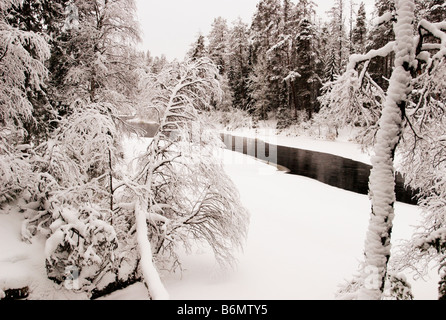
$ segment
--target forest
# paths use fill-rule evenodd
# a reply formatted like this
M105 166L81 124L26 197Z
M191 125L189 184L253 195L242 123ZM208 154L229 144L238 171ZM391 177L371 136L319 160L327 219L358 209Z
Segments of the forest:
M446 299L446 124L444 95L446 88L446 2L442 0L375 0L374 17L367 16L365 4L344 0L336 0L326 19L317 16L313 0L259 0L252 21L228 21L222 17L215 18L208 35L199 35L182 61L169 61L138 49L141 33L136 16L135 0L0 0L0 216L17 215L20 220L20 240L29 245L39 244L47 282L30 285L5 273L0 274L0 298L10 298L23 288L31 298L51 297L52 284L63 286L69 280L77 280L69 289L88 299L98 298L136 282L143 282L151 299L168 299L169 295L159 274L159 270L182 270L182 250L189 251L198 243L207 243L219 265L230 268L237 264L236 253L242 251L247 237L252 213L246 209L235 186L214 151L223 145L215 122L225 125L240 118L255 127L273 117L279 131L295 126L302 128L325 128L334 140L342 128L355 128L355 141L373 152L369 189L371 209L362 262L356 275L338 293L342 299L381 299L391 297L395 299L413 299L409 286L399 272L407 268L424 268L434 260L441 280L438 284L439 299ZM417 197L423 220L400 256L392 257L395 266L390 266L395 201L395 174L397 165L408 186L418 191ZM156 123L159 129L136 158L130 160L126 150L128 139L142 133L129 121L128 117Z

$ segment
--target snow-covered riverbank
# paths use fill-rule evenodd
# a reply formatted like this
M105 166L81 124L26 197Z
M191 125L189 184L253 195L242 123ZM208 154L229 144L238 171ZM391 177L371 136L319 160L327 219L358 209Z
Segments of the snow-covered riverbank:
M331 141L313 138L305 136L299 136L295 137L289 136L275 135L273 131L267 130L261 130L257 132L250 131L242 132L244 131L231 132L227 132L236 136L242 136L256 138L260 139L266 142L278 145L292 147L301 149L314 151L332 154L365 163L370 164L370 156L367 152L363 152L360 145L349 141L345 139L340 139L336 141Z
M282 299L287 300L304 299L333 300L339 285L351 278L356 271L362 256L363 245L369 217L370 205L368 197L331 187L310 179L284 173L271 166L239 153L223 150L217 154L225 164L224 168L239 190L243 203L251 214L251 224L245 251L238 254L239 264L235 270L223 270L217 265L210 249L205 247L196 249L192 254L183 254L183 273L172 274L161 271L163 280L172 299L199 300ZM45 290L33 294L32 299L74 299L83 297L61 290L56 292L57 286L46 278L43 256L43 241L28 246L20 241L20 218L18 213L0 214L0 246L0 270L11 274L6 277L12 281L23 281L23 276L32 277L33 284ZM394 250L399 242L410 237L419 217L419 208L397 202L393 236ZM344 156L352 158L361 151L347 142L320 143L308 138L289 138L289 145L303 147L304 142L312 145L313 150L327 152L332 148ZM416 299L437 299L437 289L438 277L433 269L430 278L415 280L408 275ZM143 284L137 284L110 295L104 299L147 299L147 293ZM128 141L125 146L138 153L147 141ZM279 142L283 138L271 136L269 142Z
M235 270L221 270L215 262L210 250L206 248L200 248L190 255L184 254L183 261L184 270L182 274L174 274L162 273L163 280L172 299L199 300L264 299L268 300L283 299L287 300L302 299L333 300L339 285L351 278L356 271L362 256L363 245L369 217L370 204L368 197L334 188L309 179L283 173L270 166L246 156L225 150L221 155L225 164L225 169L235 183L240 192L243 203L251 213L251 222L249 235L245 251L239 254L239 264ZM414 206L397 203L393 243L397 244L402 240L411 238L412 226L416 224L419 217L419 209ZM416 281L408 275L416 299L437 299L437 287L438 279L434 269L429 279ZM124 290L113 294L107 299L138 299L147 298L144 285L138 284Z

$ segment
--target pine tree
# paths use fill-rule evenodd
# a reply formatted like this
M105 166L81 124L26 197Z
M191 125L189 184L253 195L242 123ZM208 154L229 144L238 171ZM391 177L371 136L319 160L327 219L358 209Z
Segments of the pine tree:
M335 4L329 13L330 13L332 19L330 25L331 30L330 31L333 43L332 45L336 50L336 65L340 68L339 73L341 73L346 64L348 55L348 45L347 34L345 24L346 15L345 12L345 0L335 0Z
M258 59L256 64L254 65L252 73L250 75L249 82L250 96L252 100L253 108L251 111L255 122L268 119L268 113L270 109L271 102L270 104L271 89L269 85L268 70L267 72L268 65L265 60Z
M231 63L228 59L229 51L228 53L229 33L230 31L226 20L221 17L217 17L214 21L211 27L211 30L207 38L209 43L207 49L209 57L218 67L221 78L221 82L223 93L222 99L218 102L215 98L212 105L219 110L223 110L228 111L232 108L233 104L232 98L234 93L229 85L228 70Z
M157 74L161 72L162 70L168 63L166 56L163 53L160 57L156 56L153 59L153 61L150 67L150 71L155 74Z
M191 59L196 60L201 59L199 58L207 57L208 54L206 48L205 41L205 37L200 33L198 36L196 41L192 44L191 48L188 53L188 55Z
M424 9L425 11L424 18L434 23L444 21L446 18L446 1L444 0L430 0L432 1L428 1L424 2Z
M388 86L388 80L390 77L392 71L394 59L394 55L392 54L385 57L378 57L370 62L369 72L375 82L382 88L386 90ZM392 21L387 21L374 27L370 31L368 44L366 49L367 51L379 49L389 42L394 40L395 37L392 25ZM379 17L387 13L391 13L395 11L395 6L393 1L389 0L375 0L375 14Z
M50 48L46 38L43 34L29 30L29 25L20 25L12 26L9 22L16 11L20 9L20 1L9 0L1 2L0 11L0 65L0 177L0 203L12 201L28 187L35 183L35 175L29 159L32 147L28 138L31 133L26 131L30 126L38 121L34 107L34 102L35 93L43 92L48 74L45 64L50 55Z
M331 23L324 22L320 25L318 29L319 37L319 43L318 48L319 48L322 72L321 77L324 83L328 82L332 82L340 73L340 66L338 65L337 52L337 47L335 42L331 36L331 31L332 27Z
M298 74L291 89L292 96L294 97L294 118L298 119L296 112L299 110L305 111L308 118L311 118L317 107L316 97L318 94L319 86L317 65L319 58L316 48L319 40L317 34L313 21L316 14L314 7L317 5L312 1L306 0L301 0L296 5L295 10L295 14L297 21L292 31L291 35L294 40L292 46L292 56L293 62L289 68L291 76L294 73Z
M247 110L250 105L250 100L248 88L248 78L251 71L250 58L251 60L251 47L249 43L249 34L248 27L240 18L234 21L229 33L227 46L231 49L227 56L228 62L228 70L227 76L229 85L233 95L233 106L238 109Z
M255 57L259 54L264 53L276 43L275 39L277 39L278 32L278 28L281 24L282 10L280 0L262 0L257 4L257 9L254 15L251 27L251 29L254 45L254 51Z
M318 80L315 72L316 66L316 54L314 50L314 42L315 32L312 24L307 18L302 19L298 28L296 49L299 54L298 57L296 70L300 75L296 80L296 87L298 102L297 109L306 111L308 117L311 119L314 111L315 111L315 94L317 91L317 84Z
M257 9L254 15L250 31L253 42L252 61L254 67L260 60L264 67L265 77L268 82L267 84L262 84L256 87L269 86L269 90L268 99L269 103L268 110L276 110L287 102L286 86L283 80L286 76L283 68L285 60L283 52L287 45L289 35L286 35L281 32L285 26L283 18L283 10L280 0L261 0L257 6ZM260 94L254 93L252 94L257 96Z
M20 4L12 5L8 13L7 18L11 26L18 28L24 31L32 32L47 36L47 40L50 46L51 56L47 65L49 72L50 82L53 75L51 71L51 62L56 56L57 39L60 35L62 30L65 18L63 12L68 0L44 0L40 1L24 0ZM48 89L47 82L39 88L32 88L32 79L27 79L26 83L28 99L33 106L33 121L27 121L23 122L26 133L24 139L27 143L31 142L38 143L47 137L52 129L53 121L55 117L53 98L51 90ZM34 57L39 56L30 45L25 45L26 50Z
M209 56L214 62L218 67L221 75L227 74L227 69L228 61L227 56L228 52L227 48L229 29L226 20L221 17L217 17L219 18L214 19L208 39L209 43L207 49Z
M25 30L41 33L44 33L52 37L49 41L53 41L60 33L64 23L64 12L66 7L70 0L42 0L38 1L28 0L23 0L20 4L14 5L10 8L8 19L9 22L12 26L19 27Z
M362 54L366 51L367 36L366 15L365 6L364 2L361 2L357 15L356 23L354 28L352 31L352 41L354 52Z
M322 30L321 35L324 39L323 53L324 57L322 59L324 63L323 71L324 75L324 80L333 81L338 75L342 74L346 64L349 48L345 24L344 0L337 0L334 7L329 11L329 15L331 18L329 22L322 26Z

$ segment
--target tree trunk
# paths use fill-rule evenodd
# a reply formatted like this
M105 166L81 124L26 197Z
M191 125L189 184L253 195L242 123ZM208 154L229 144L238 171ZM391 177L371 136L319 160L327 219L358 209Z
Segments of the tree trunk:
M359 299L381 299L384 288L391 247L391 234L393 225L395 196L395 174L394 163L395 151L401 138L406 105L411 88L411 69L415 56L415 48L413 39L414 7L414 0L397 0L397 22L395 26L396 43L395 48L395 67L390 80L377 135L375 147L375 155L372 159L372 169L370 177L370 193L372 205L372 211L365 243L365 263L361 275L364 284L359 293Z
M446 301L446 265L445 265L440 272L439 291L439 300L444 301Z
M135 209L136 225L137 238L140 257L140 266L145 284L152 299L157 300L167 300L169 296L163 284L162 283L153 261L153 254L151 244L148 238L148 232L146 214L148 205L145 201L141 204L137 200Z
M290 87L291 89L292 101L294 113L293 115L294 119L297 119L297 115L298 103L295 86L295 81L292 81Z

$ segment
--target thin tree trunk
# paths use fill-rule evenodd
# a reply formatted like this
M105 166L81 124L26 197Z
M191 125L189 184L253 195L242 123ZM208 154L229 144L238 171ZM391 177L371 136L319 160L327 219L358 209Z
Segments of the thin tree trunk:
M387 274L387 268L391 252L391 235L393 226L395 195L395 175L394 162L395 152L402 135L403 122L411 81L411 67L415 58L415 48L413 38L413 24L415 20L414 11L415 5L413 0L397 0L396 4L397 10L397 22L395 26L395 34L396 38L395 51L396 57L394 70L391 77L386 99L379 125L375 146L375 155L372 159L373 168L370 177L370 193L372 205L372 211L365 243L365 262L362 277L364 284L359 293L359 299L378 300L382 298Z
M293 115L294 119L297 119L297 115L298 103L295 86L295 81L293 81L290 86L291 90L293 105L294 114Z
M112 156L110 148L108 151L109 157L109 181L110 187L109 185L110 195L110 207L111 213L113 213L114 207L113 203L114 203L114 196L113 183L113 173L112 160Z

